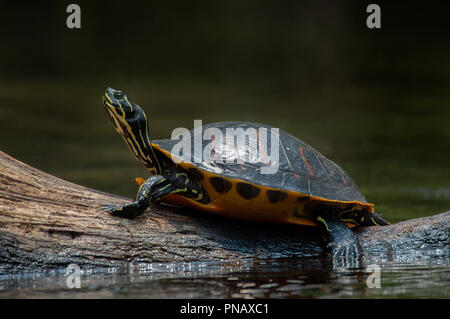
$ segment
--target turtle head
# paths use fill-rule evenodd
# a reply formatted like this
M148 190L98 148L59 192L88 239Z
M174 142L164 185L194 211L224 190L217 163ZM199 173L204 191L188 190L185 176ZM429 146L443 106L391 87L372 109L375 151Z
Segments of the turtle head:
M135 118L139 113L143 113L139 106L128 100L127 96L124 92L110 88L107 88L103 97L103 104L109 114L118 120L126 122Z
M129 100L124 92L110 88L107 88L102 100L104 108L105 108L116 130L123 138L136 158L149 170L155 170L155 161L149 137L148 122L145 114L141 107Z
M141 107L129 100L124 92L110 88L107 88L103 97L103 105L108 113L118 133L126 140L132 134L142 134L144 137L148 135L147 132L148 125L146 116Z

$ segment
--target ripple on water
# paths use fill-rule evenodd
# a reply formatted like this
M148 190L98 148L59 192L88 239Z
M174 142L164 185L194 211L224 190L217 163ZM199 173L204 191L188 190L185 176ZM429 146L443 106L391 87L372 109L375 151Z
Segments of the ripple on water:
M368 288L367 281L371 274L367 268L368 263L356 268L336 267L327 258L292 258L268 260L261 264L255 263L251 260L242 260L238 262L181 263L142 265L135 265L126 269L107 269L83 270L81 277L81 289L68 289L66 283L67 279L63 271L56 271L46 274L3 275L0 279L0 297L5 298L169 298L364 298L431 297L446 298L450 297L449 254L437 258L411 262L378 260L380 272L380 288ZM376 264L377 259L368 261Z

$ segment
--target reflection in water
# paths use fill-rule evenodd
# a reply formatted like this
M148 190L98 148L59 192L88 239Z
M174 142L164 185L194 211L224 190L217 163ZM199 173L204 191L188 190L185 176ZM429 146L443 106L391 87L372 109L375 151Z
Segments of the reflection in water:
M269 260L247 260L232 262L209 262L137 264L128 266L127 269L114 268L104 269L81 269L81 289L68 289L64 270L43 274L7 275L0 277L0 297L41 298L214 298L309 298L316 297L325 298L348 297L420 297L429 296L445 298L449 296L449 278L448 268L450 264L448 254L428 259L419 263L389 262L379 263L381 288L369 288L366 281L370 275L365 266L356 268L335 267L325 258L293 258Z

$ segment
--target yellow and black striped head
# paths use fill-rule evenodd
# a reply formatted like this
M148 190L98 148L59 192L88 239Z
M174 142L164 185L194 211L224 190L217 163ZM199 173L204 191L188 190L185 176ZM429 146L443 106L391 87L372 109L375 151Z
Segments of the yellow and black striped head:
M135 121L139 120L137 117L143 116L146 122L145 115L140 107L129 100L124 92L110 88L107 88L103 97L103 104L105 108L108 112L110 116L119 121L126 125L130 120L134 122Z
M110 88L107 88L103 97L103 104L116 130L123 138L134 155L142 165L153 174L157 173L158 162L155 156L154 150L152 148L149 133L148 122L144 111L136 104L129 100L124 92Z

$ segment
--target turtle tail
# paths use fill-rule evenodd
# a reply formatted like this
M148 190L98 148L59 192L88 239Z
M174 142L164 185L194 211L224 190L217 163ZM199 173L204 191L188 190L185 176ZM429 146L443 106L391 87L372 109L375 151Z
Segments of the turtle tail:
M370 220L372 221L373 225L378 226L383 226L390 225L390 223L385 220L378 214L374 212L370 214Z

